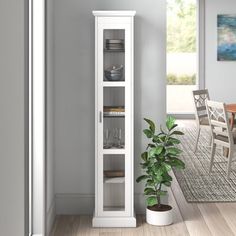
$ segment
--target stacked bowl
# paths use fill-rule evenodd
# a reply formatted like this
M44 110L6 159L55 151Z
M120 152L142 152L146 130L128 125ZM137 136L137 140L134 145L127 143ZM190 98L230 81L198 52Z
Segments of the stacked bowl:
M108 81L121 81L123 77L123 65L119 65L121 66L114 66L110 67L105 70L105 76Z

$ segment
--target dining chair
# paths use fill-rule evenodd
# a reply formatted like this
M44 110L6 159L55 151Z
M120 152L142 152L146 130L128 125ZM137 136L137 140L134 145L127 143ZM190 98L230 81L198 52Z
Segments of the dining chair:
M197 132L195 144L194 149L194 154L197 150L198 145L201 129L202 126L209 126L209 122L206 107L206 100L208 100L210 99L209 94L207 89L202 89L204 90L196 90L192 91L193 95L194 106L195 110L195 115L197 127ZM211 143L211 140L210 141Z
M225 155L225 158L228 159L227 170L227 179L229 179L231 170L231 167L232 161L236 161L232 159L236 153L236 137L233 132L232 132L230 127L228 115L226 111L226 108L224 103L216 102L208 100L206 103L207 110L212 136L211 158L210 163L210 171L211 173L214 162L214 158L216 150L216 146L218 145L222 147L227 149L227 155ZM222 155L224 155L223 153L222 151Z

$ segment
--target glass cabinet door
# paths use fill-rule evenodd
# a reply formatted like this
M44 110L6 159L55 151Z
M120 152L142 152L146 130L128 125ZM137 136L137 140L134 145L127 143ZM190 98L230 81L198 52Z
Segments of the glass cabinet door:
M132 94L131 89L130 69L131 65L129 45L130 37L128 28L125 25L113 27L102 25L98 30L98 56L97 66L98 84L98 102L97 106L99 109L98 142L98 192L98 207L100 216L125 216L130 214L130 199L129 195L130 189L130 164L132 155L131 151L132 147L131 135L132 131L131 112L131 98Z

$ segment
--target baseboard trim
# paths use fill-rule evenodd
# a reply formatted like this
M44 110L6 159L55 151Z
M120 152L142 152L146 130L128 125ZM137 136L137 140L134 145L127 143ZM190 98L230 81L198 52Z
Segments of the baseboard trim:
M54 198L53 201L52 201L50 206L47 212L47 216L46 229L46 235L49 236L53 226L55 220L56 214L56 202Z
M100 217L95 217L94 215L92 222L93 227L110 227L108 228L115 227L136 227L136 218L134 217Z
M66 193L58 193L55 195L56 207L56 215L92 215L94 211L94 206L95 198L94 194L82 194L74 193L70 194ZM134 202L135 210L136 214L141 214L145 213L146 208L145 201L145 196L141 193L135 193L134 198ZM163 199L163 202L166 203L168 202L168 197L165 198L167 199Z
M195 119L195 114L193 113L184 113L186 114L178 113L168 113L168 115L175 117L177 119Z

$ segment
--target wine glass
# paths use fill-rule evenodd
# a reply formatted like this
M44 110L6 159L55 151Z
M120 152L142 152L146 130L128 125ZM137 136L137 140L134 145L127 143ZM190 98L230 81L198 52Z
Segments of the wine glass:
M105 129L104 134L105 143L104 148L106 149L110 148L110 144L109 146L108 142L110 134L110 130L109 129Z
M119 136L118 132L118 128L114 128L113 131L114 147L118 147L118 136Z
M118 147L121 148L122 148L121 142L122 136L122 130L120 129L118 129Z

